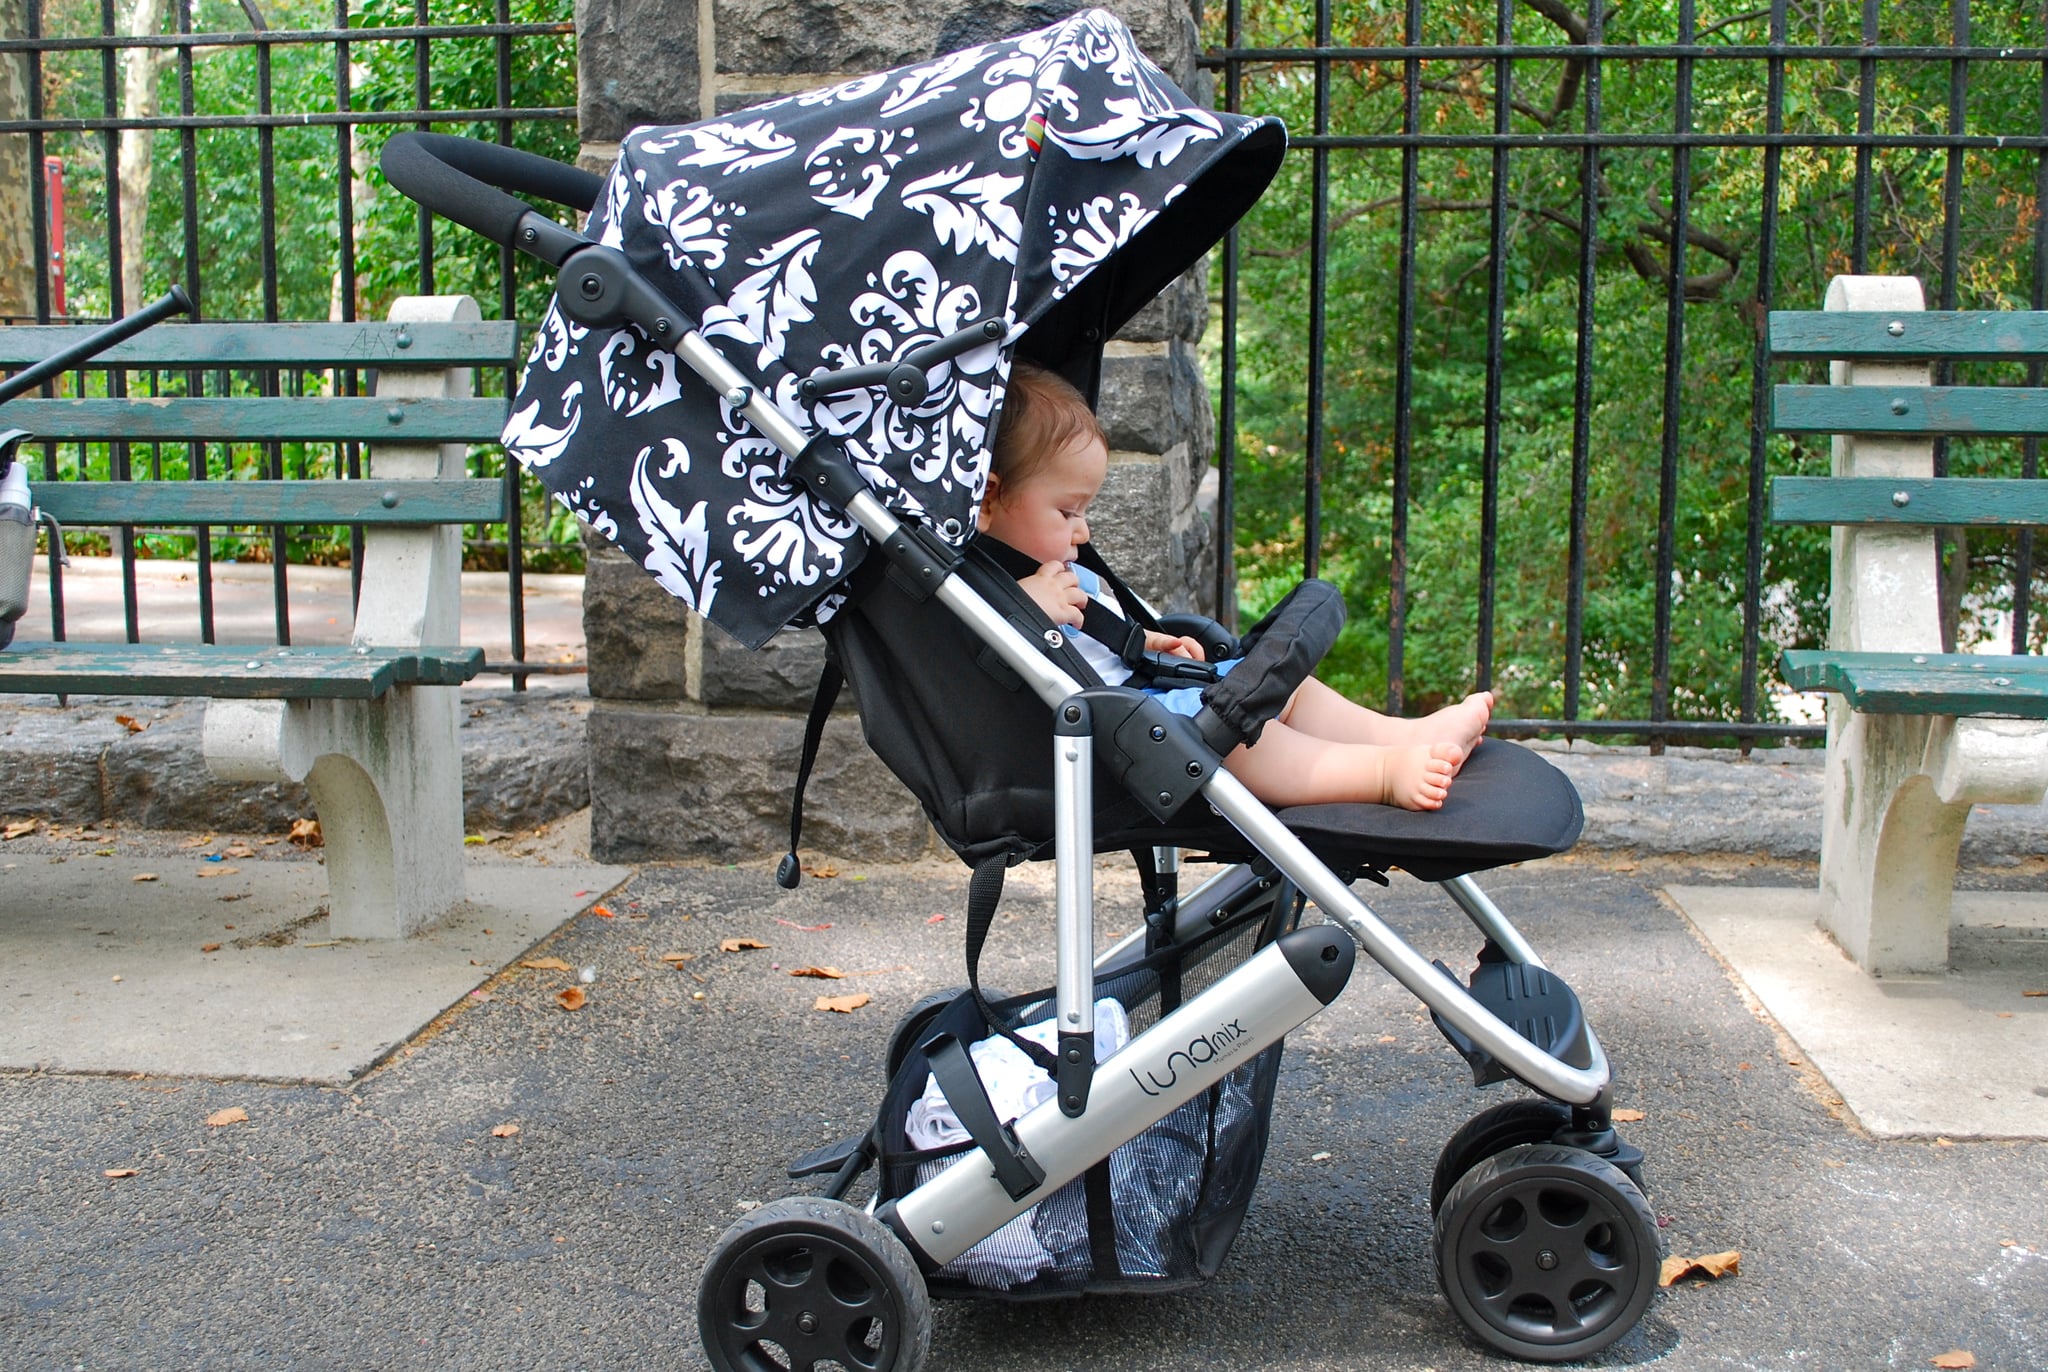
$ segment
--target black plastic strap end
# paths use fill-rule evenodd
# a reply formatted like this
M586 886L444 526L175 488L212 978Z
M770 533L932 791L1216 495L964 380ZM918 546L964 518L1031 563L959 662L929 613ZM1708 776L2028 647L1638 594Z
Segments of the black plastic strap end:
M793 891L799 887L801 880L801 864L797 854L793 851L784 855L776 870L775 879L780 888Z

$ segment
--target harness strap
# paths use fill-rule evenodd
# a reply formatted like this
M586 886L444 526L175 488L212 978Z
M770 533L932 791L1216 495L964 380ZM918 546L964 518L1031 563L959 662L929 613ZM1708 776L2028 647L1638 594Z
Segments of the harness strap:
M951 1034L939 1034L922 1046L931 1070L957 1120L992 1164L996 1177L1013 1201L1018 1200L1045 1183L1045 1173L1018 1145L1007 1127L999 1120L965 1046Z
M1052 1052L1018 1034L1008 1026L1007 1019L993 1007L983 992L979 981L979 960L1001 896L1009 855L998 853L984 859L975 867L970 881L965 945L967 970L970 990L988 1026L1017 1046L1036 1065L1051 1077L1058 1078L1058 1060Z
M826 662L821 674L806 725L791 802L790 845L776 872L776 882L785 889L796 889L801 882L801 866L798 853L802 823L803 799L822 739L822 734L842 688L844 676L836 655L828 651Z

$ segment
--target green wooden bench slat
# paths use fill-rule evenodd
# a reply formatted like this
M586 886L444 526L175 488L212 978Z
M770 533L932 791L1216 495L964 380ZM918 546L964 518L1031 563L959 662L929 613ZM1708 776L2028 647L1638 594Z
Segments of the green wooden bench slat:
M330 323L166 323L150 328L89 361L90 368L145 367L171 369L198 367L263 368L499 366L518 364L518 324L512 321L395 324L386 322ZM0 368L18 369L43 359L85 336L76 326L24 326L0 329Z
M366 524L397 525L500 522L506 518L505 487L500 479L476 478L448 480L268 480L43 482L33 488L34 501L47 513L64 525Z
M211 398L15 400L0 413L0 421L48 440L158 442L197 441L352 441L409 443L496 442L503 428L508 404L502 399L389 399L370 397Z
M1988 527L2048 527L2048 481L1994 478L1937 478L1776 477L1771 483L1769 517L1774 523L1820 525L1895 524Z
M1855 710L1877 713L2048 719L2048 659L2032 657L1787 650L1781 658L1780 673L1793 689L1839 692Z
M1768 322L1770 351L1777 359L1897 359L1901 361L1934 357L1954 359L2023 359L2048 355L2048 313L2025 311L1772 311Z
M1781 385L1773 389L1772 427L1781 432L2019 436L2048 434L2048 389L2025 387L1958 387Z
M474 647L373 648L361 651L345 646L291 647L195 644L16 643L0 654L0 692L17 693L201 696L247 699L375 699L399 684L458 685L482 669L483 651Z

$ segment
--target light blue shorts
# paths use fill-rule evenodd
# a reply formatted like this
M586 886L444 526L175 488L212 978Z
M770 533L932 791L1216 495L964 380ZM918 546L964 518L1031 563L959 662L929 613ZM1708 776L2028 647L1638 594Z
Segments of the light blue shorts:
M1192 718L1202 709L1204 686L1187 686L1183 687L1146 687L1146 693L1159 697L1172 713ZM1219 677L1227 675L1243 659L1229 659L1215 665Z

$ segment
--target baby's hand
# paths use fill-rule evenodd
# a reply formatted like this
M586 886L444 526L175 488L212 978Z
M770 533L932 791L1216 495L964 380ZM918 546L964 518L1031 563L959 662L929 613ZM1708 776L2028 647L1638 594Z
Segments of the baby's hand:
M1205 651L1199 641L1189 636L1173 636L1148 629L1145 633L1145 646L1147 651L1173 655L1199 662L1206 661Z
M1020 585L1053 623L1079 628L1083 622L1083 612L1088 599L1073 571L1065 563L1050 561L1041 565L1034 573L1020 579Z

